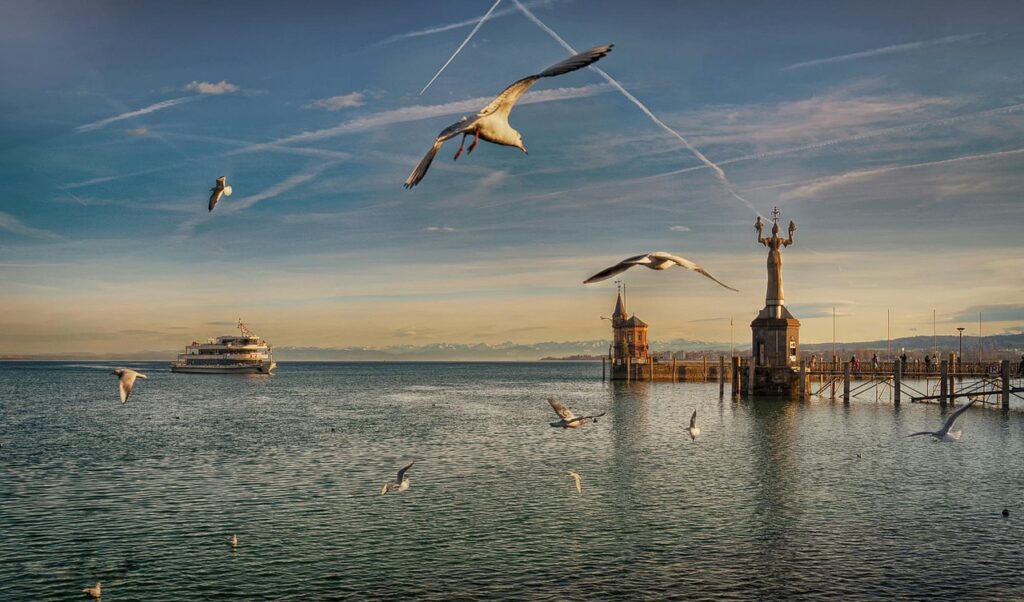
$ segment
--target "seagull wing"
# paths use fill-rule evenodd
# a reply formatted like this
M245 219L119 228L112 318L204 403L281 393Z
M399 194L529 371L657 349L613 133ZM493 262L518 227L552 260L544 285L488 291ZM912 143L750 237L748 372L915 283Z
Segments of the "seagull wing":
M509 86L504 90L486 107L479 112L478 116L482 117L494 113L502 113L507 117L520 97L541 78L557 76L577 70L595 63L610 52L614 45L606 45L593 48L580 53L547 68L543 72L520 79Z
M584 284L588 284L603 281L627 270L635 264L621 262L617 264L601 271L584 281Z
M224 189L220 187L214 189L211 195L209 200L208 211L212 212L214 208L218 203L224 193Z
M937 434L938 433L930 432L916 432L911 434L907 435L908 437L919 436L927 435L936 436Z
M400 484L402 483L404 476L407 470L411 468L415 462L412 462L404 467L398 471L396 481Z
M697 412L695 409L691 417L690 424L690 428L692 429L696 427L697 425Z
M568 408L553 398L549 398L548 401L552 408L560 418L567 421L571 421L576 418L573 412Z
M574 480L576 489L577 489L578 493L582 494L581 481L581 475L574 471L569 471L571 472L566 473Z
M942 436L948 433L955 422L961 414L969 409L977 400L976 399L970 401L962 407L951 414L941 429L937 433L937 435Z
M717 279L699 265L689 260L682 257L676 256L663 252L651 253L651 256L668 260L673 262L680 266L701 274L726 288L735 292L739 291L723 283Z
M122 403L126 402L131 394L134 383L138 374L134 371L130 370L125 370L120 374L119 385L120 399Z
M462 120L444 129L437 137L432 147L410 174L404 184L405 188L409 189L415 186L422 180L430 166L434 158L444 142L470 129L476 120L464 118Z

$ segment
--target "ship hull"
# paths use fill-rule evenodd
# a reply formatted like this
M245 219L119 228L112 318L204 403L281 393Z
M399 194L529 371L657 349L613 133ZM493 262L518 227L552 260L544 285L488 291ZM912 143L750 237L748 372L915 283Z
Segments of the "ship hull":
M217 366L203 365L205 366L193 365L179 365L175 364L171 366L171 371L181 373L214 374L271 374L276 368L276 362L271 362L258 365Z

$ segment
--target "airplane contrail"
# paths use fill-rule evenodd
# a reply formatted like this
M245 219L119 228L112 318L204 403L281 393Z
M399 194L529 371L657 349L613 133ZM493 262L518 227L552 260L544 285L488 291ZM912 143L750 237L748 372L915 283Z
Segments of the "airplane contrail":
M422 95L426 90L437 78L443 71L455 58L480 28L501 2L501 0L496 0L490 9L483 15L464 40L456 49L450 57L424 87L419 94Z
M741 202L759 216L761 214L749 201L738 194L722 168L712 161L678 132L666 124L655 115L638 99L627 90L617 81L597 66L591 64L590 68L600 75L635 105L657 125L676 138L699 160L714 173L726 188L730 195ZM522 13L548 34L557 42L572 54L579 53L555 32L546 25L518 0L512 0Z

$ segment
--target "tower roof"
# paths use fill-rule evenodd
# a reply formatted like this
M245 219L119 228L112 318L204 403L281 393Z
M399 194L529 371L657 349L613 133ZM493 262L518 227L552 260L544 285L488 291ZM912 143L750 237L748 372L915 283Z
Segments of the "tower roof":
M648 325L634 315L627 320L622 326L629 327L641 327L646 328Z
M613 311L612 318L615 319L626 319L627 315L624 308L624 303L620 292L618 295L615 307Z

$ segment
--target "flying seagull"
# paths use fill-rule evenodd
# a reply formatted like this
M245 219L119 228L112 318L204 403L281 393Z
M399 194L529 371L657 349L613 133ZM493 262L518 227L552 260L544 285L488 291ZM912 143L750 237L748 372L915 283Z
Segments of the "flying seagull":
M578 494L582 493L581 479L581 475L574 471L570 471L566 474L574 480L575 484Z
M475 138L466 153L472 153L480 139L496 144L517 148L526 153L521 134L508 124L508 117L519 98L541 78L557 76L577 70L595 63L610 52L614 45L606 45L587 50L558 63L537 74L520 79L506 88L488 105L471 118L465 116L459 121L446 128L439 134L431 148L405 181L404 187L408 189L414 187L422 180L443 143L448 140L462 134L462 142L454 157L456 161L463 151L466 137L471 135Z
M82 592L95 599L100 599L101 595L101 583L97 582L95 586L91 587L83 588Z
M119 368L112 372L112 374L119 376L119 390L121 402L126 403L132 391L134 383L137 378L147 379L147 376L130 369L124 368Z
M715 278L703 268L690 260L664 252L658 251L632 257L623 260L617 264L606 269L585 280L584 285L605 280L625 271L634 266L641 265L653 270L665 270L675 265L680 266L699 273L728 289L739 293L739 291L723 283Z
M395 481L389 482L384 484L381 491L381 495L386 495L388 492L396 490L400 492L406 491L410 486L410 482L408 478L405 478L405 472L413 466L414 462L412 462L399 470Z
M951 414L940 430L933 432L916 432L907 436L911 436L929 435L940 441L951 442L955 442L960 440L962 434L961 430L951 432L950 430L954 423L960 415L969 409L978 399L971 399L968 403Z
M694 410L690 420L690 424L688 428L688 432L691 437L691 440L695 440L699 436L701 431L697 423L697 414L696 410Z
M212 193L209 200L209 211L211 212L220 200L222 196L231 196L232 192L232 188L230 185L226 185L226 176L222 176L216 179L216 185L210 189Z
M585 424L587 420L592 420L596 423L598 418L605 415L606 411L600 414L578 417L568 408L553 398L549 398L548 401L552 408L561 419L556 422L548 423L553 427L560 427L564 429L573 428L577 428Z

